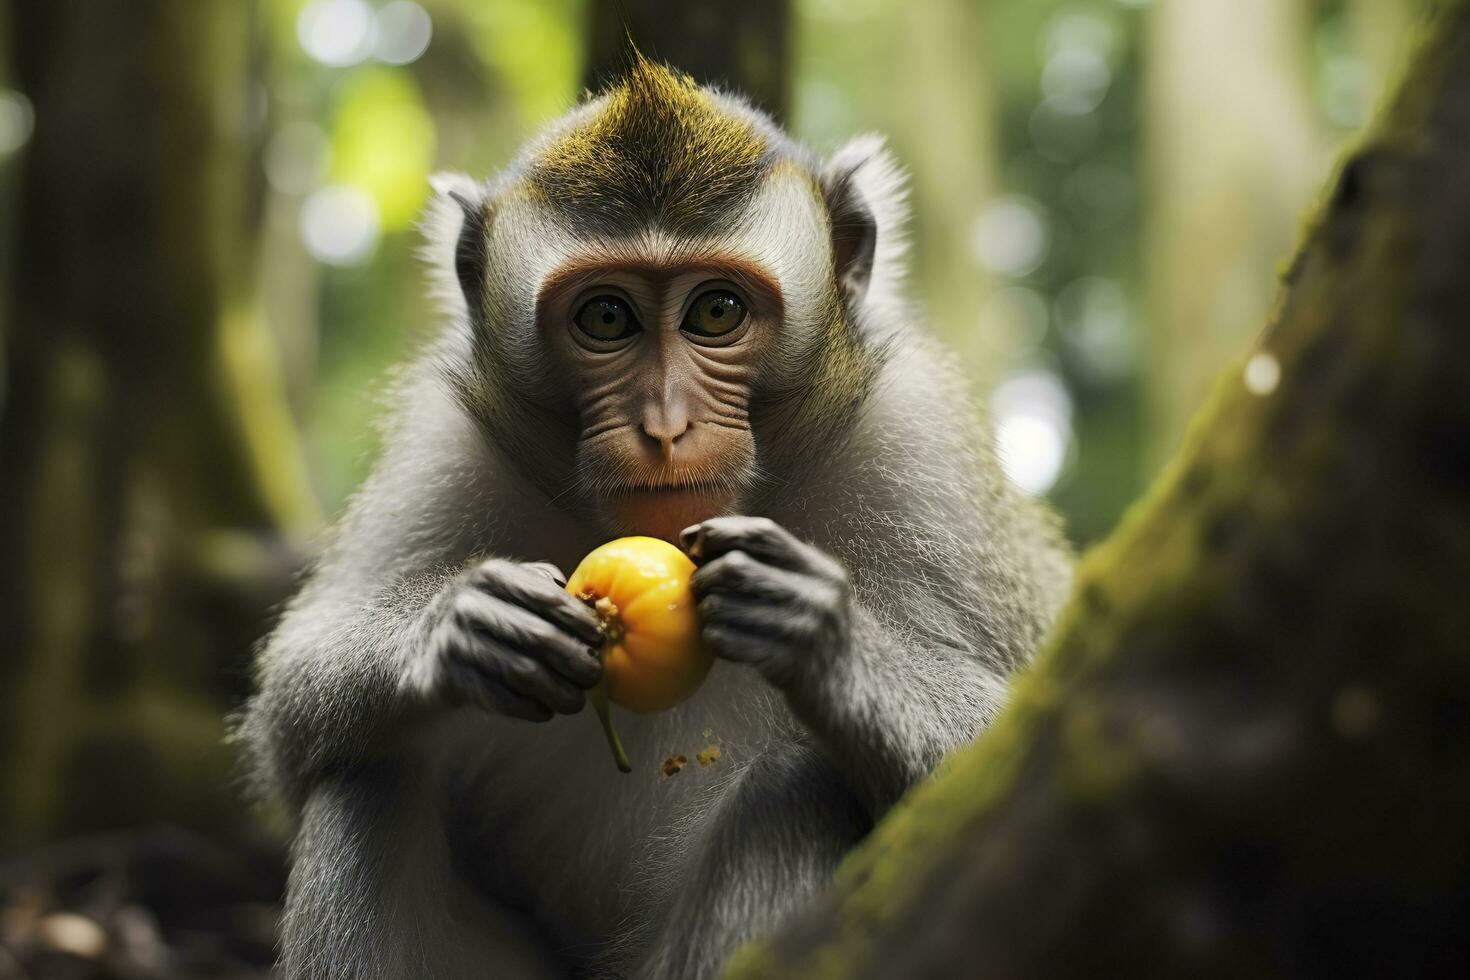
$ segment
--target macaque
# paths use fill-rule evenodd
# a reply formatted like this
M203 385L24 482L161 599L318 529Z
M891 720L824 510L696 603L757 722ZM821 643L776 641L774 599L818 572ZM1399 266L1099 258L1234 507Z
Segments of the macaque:
M1069 588L1070 558L1052 516L1006 482L965 385L903 296L903 181L879 139L861 137L821 160L744 102L635 54L627 74L549 126L495 179L440 178L425 223L433 282L446 315L442 334L398 377L381 457L259 659L259 690L241 724L263 785L285 802L297 825L280 963L286 978L713 977L738 945L769 932L823 889L843 855L949 751L976 738L1005 703L1008 676L1031 657ZM581 556L615 536L662 537L691 553L702 640L718 659L702 688L671 711L617 718L635 772L614 768L585 700L600 675L598 619L562 586ZM719 759L665 775L662 761L713 744Z

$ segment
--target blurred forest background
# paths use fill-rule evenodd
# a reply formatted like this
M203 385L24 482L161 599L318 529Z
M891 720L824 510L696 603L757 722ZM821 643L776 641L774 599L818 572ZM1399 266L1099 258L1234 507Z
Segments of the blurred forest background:
M11 0L0 7L0 811L0 978L42 939L71 956L173 929L164 898L139 898L152 873L193 881L195 915L218 891L261 913L258 939L220 953L225 924L193 923L211 954L253 962L267 951L275 840L245 804L223 716L250 691L249 654L324 527L369 467L384 374L434 331L413 225L435 169L491 174L532 132L617 68L626 18L645 52L749 92L801 139L828 150L853 133L883 131L912 175L914 292L987 401L1009 475L1056 505L1080 547L1103 537L1176 447L1212 376L1246 361L1305 209L1392 79L1417 21L1413 0L757 0L747 3L556 0ZM1274 386L1273 362L1249 361L1248 386ZM140 838L89 834L169 825ZM80 922L56 918L59 906L90 908Z

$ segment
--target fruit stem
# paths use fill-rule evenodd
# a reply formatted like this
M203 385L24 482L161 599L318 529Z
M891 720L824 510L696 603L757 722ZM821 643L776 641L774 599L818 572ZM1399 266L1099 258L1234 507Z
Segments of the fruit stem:
M607 596L598 596L589 589L579 593L579 598L590 606L598 616L605 641L599 656L604 656L609 646L622 640L623 631L616 604ZM600 682L588 694L596 712L619 770L624 773L631 773L632 767L611 720L609 704L604 685Z
M609 704L603 685L600 683L589 692L590 699L598 717L619 770L624 773L631 773L632 767L611 720Z

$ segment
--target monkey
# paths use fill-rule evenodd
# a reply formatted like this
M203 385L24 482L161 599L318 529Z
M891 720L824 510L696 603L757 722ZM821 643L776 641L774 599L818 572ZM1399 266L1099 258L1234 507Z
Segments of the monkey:
M1004 479L981 410L904 290L904 177L880 137L858 137L823 159L747 102L634 52L624 73L545 128L493 179L440 175L424 218L425 256L444 326L394 380L380 456L258 657L257 686L238 728L262 788L283 802L295 828L279 961L285 978L711 977L743 942L766 935L821 892L845 854L950 751L978 737L1005 703L1008 680L1041 643L1069 588L1072 560L1056 517ZM633 533L672 541L693 557L701 640L717 663L692 698L664 713L619 716L634 773L614 769L585 701L600 676L598 619L564 588L566 570L604 540ZM719 761L664 774L659 761L714 740Z

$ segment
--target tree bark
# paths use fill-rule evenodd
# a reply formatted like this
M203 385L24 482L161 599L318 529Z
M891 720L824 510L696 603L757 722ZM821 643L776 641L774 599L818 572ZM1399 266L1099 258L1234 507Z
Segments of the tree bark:
M247 60L253 6L225 0L61 0L10 5L16 83L35 105L36 126L26 153L16 215L14 289L6 316L4 403L0 421L0 710L0 840L8 848L70 832L168 819L224 830L244 823L224 735L224 713L247 689L249 646L265 627L270 591L237 598L215 587L214 569L258 581L237 557L263 554L242 541L312 524L313 511L264 336L251 312L250 184L243 166L251 132Z
M693 76L699 83L714 83L747 96L780 122L789 104L789 0L751 0L734 6L708 0L682 0L676 4L652 0L595 0L591 8L590 45L583 84L594 92L625 70L630 39L646 56L667 63Z
M1073 601L1036 667L1018 682L1011 707L992 730L895 809L843 866L829 895L770 942L744 951L728 973L734 977L1388 976L1463 975L1470 945L1470 523L1470 2L1447 3L1382 122L1347 162L1288 274L1284 291L1247 373L1228 371L1172 467L1115 534L1084 561Z

